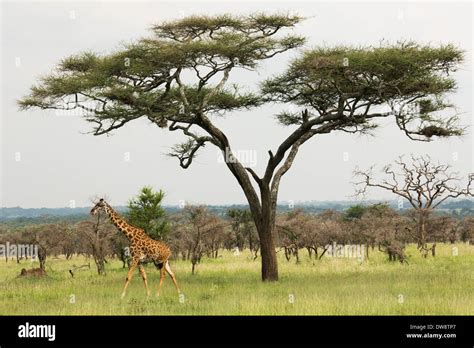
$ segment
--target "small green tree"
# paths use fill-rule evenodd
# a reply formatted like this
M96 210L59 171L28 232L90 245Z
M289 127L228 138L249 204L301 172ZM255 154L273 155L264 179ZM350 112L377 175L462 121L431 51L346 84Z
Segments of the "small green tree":
M137 197L130 200L128 204L128 211L127 216L130 223L144 230L151 238L161 240L165 239L169 230L169 225L166 216L166 212L161 206L165 193L161 190L155 193L152 188L148 186L144 186L140 191Z
M356 219L360 219L367 209L368 208L363 205L359 204L357 204L350 207L345 211L344 220L348 221L351 220Z

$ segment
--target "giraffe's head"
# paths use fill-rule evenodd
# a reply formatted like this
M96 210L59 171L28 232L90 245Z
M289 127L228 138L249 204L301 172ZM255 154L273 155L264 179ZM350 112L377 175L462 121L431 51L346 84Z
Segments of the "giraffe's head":
M90 213L92 215L96 215L98 211L105 211L106 203L104 200L104 199L101 198L95 205L91 210Z

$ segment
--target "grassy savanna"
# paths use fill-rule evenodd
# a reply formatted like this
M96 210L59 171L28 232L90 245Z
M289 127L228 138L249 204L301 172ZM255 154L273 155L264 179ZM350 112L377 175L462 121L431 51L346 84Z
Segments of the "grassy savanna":
M308 49L305 45L309 38L298 34L296 28L305 18L296 14L259 12L246 15L224 14L210 16L192 15L179 19L157 23L150 28L150 36L120 46L111 53L97 54L88 50L62 59L48 75L44 75L17 104L21 110L36 109L57 111L79 109L86 111L83 118L91 124L91 133L97 136L111 134L135 120L146 118L149 127L165 129L183 135L168 153L184 169L189 168L202 149L210 145L224 155L225 166L235 178L246 198L259 238L261 257L261 279L268 281L279 280L275 232L278 194L283 177L291 168L300 148L313 137L325 136L336 137L336 133L371 134L386 120L392 119L399 130L411 140L430 141L437 137L459 136L465 134L455 106L447 98L458 88L454 73L462 68L465 54L463 49L449 43L433 46L401 39L395 43L382 43L377 46L331 46L323 45ZM219 119L252 110L267 104L283 107L274 115L278 123L289 130L283 139L273 139L265 169L258 173L247 165L229 141L229 135L220 125ZM298 53L280 72L261 81L261 67L271 59L297 49ZM260 129L256 119L239 118L240 125L258 129L261 136L268 132L266 127ZM253 74L257 80L250 78L240 85L230 77L243 71ZM438 193L448 191L446 185L438 186ZM314 154L324 153L326 149L314 148ZM259 111L253 111L259 116L268 117ZM309 181L309 175L301 178Z
M135 274L125 299L121 300L120 295L126 274L119 261L110 260L106 267L107 276L98 276L91 261L91 269L77 271L74 279L67 273L73 264L78 265L88 262L82 257L74 257L70 260L49 258L47 265L48 276L43 278L17 277L21 269L37 266L34 262L23 261L20 265L13 261L0 261L0 313L4 315L219 315L449 315L474 315L474 246L465 244L439 244L436 257L423 258L412 244L407 249L409 265L386 261L386 255L374 250L362 264L357 259L324 257L320 261L310 260L302 250L301 263L287 262L281 252L278 253L281 278L279 282L265 283L260 281L260 262L244 252L237 256L230 252L222 252L222 257L215 259L204 258L195 275L190 274L191 266L189 262L174 260L172 265L184 294L184 300L179 298L168 276L159 299L155 295L160 273L151 264L146 267L150 284L154 291L148 299L139 273ZM72 294L76 302L71 304Z

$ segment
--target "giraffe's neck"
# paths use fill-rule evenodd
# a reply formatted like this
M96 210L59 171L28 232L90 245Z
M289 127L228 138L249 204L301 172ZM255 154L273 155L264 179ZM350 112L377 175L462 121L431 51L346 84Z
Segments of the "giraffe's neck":
M127 223L110 205L106 204L105 207L105 211L108 215L109 216L112 223L130 240L132 236L135 229L135 228Z

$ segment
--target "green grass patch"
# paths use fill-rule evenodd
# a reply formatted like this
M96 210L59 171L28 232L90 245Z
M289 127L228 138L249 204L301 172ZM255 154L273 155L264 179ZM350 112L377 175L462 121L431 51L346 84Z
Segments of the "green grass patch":
M155 297L160 274L151 264L146 266L152 296L147 299L143 283L137 270L123 301L120 297L127 271L119 261L112 260L106 265L107 275L98 277L92 259L90 270L79 270L73 279L67 271L73 266L90 262L83 257L73 257L70 261L63 258L48 258L47 263L48 276L43 278L31 278L17 277L22 268L38 267L37 263L23 260L19 265L14 261L0 261L0 314L5 315L474 315L474 246L465 244L439 244L436 257L422 258L414 246L408 247L409 265L389 262L385 255L375 250L370 252L369 259L359 263L358 259L325 257L321 260L310 260L305 251L301 250L301 264L296 264L293 258L289 263L279 251L280 282L264 283L260 281L260 259L253 260L249 253L243 252L238 256L224 251L218 259L203 259L195 275L191 275L191 265L189 261L173 260L172 266L184 296L180 298L174 288L170 278L166 278L160 298ZM457 256L453 251L453 247L457 248Z

